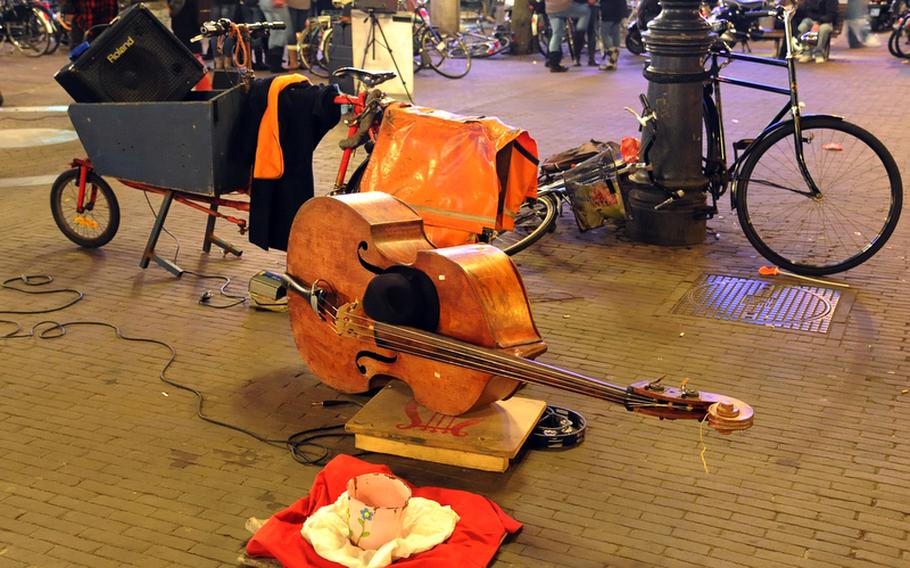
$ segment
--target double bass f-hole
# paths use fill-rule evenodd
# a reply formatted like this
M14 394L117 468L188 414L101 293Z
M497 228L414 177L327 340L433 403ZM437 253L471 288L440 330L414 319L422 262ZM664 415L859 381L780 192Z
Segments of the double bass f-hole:
M351 338L373 333L373 327L365 316L359 303L355 301L345 304L338 308L335 323L335 331L339 336ZM366 350L360 350L355 357L355 365L361 374L366 375L368 370L361 360L370 359L388 364L396 363L398 355L394 353L388 356Z
M374 274L380 274L384 271L382 269L364 260L361 252L368 250L369 246L365 241L361 241L357 247L357 256L360 264L368 271Z

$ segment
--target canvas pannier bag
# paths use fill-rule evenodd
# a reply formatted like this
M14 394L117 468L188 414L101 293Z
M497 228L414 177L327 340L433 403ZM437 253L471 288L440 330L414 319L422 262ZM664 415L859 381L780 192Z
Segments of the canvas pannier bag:
M495 118L460 116L443 111L413 106L403 103L393 103L384 110L383 119L370 160L360 183L360 191L382 191L398 197L415 209L424 220L428 238L439 248L474 242L485 230L511 230L518 210L525 200L537 196L537 144L527 132L507 125Z

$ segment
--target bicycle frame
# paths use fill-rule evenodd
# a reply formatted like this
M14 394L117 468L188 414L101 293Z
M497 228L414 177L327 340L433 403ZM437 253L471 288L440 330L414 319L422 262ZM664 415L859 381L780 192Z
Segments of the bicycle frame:
M795 56L792 46L792 13L788 11L781 11L785 28L786 56L784 61L777 59L727 51L712 50L710 54L711 62L708 72L709 79L705 86L706 113L712 107L715 114L714 132L707 133L716 136L718 156L716 164L708 164L722 167L723 179L720 183L709 183L716 213L716 200L723 192L730 180L734 180L734 191L731 191L731 208L736 208L735 182L739 168L755 146L755 142L763 138L780 125L784 118L789 114L794 125L794 147L796 160L802 176L809 190L804 192L793 188L781 188L798 193L810 198L817 198L822 194L806 166L803 148L804 141L801 130L801 116L796 73ZM758 136L743 147L734 144L734 162L727 167L726 144L723 122L722 103L720 87L721 82L734 85L789 96L789 101L771 120ZM730 62L735 60L788 68L788 88L734 78L719 73ZM725 63L720 62L721 57L725 59ZM736 151L740 149L744 150L741 154Z

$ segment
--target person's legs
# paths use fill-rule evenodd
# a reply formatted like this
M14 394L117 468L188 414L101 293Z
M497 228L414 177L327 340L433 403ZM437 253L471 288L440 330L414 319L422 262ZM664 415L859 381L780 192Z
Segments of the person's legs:
M289 8L289 21L285 34L287 38L288 60L288 70L299 69L299 63L297 42L297 38L304 28L308 10Z
M615 69L617 59L618 59L620 39L620 21L611 21L605 20L601 22L601 36L606 60L601 63L600 70L611 70Z
M221 57L216 51L214 58L214 63L215 69L223 69L231 66L234 42L233 37L227 36L223 41ZM224 4L213 3L211 6L211 16L212 20L217 20L222 18L226 18L235 21L238 6L236 3Z
M571 8L564 13L571 13L571 17L575 19L575 28L573 34L573 42L575 49L574 57L576 65L580 65L581 52L583 48L587 34L587 28L591 13L590 7L586 4L577 3L573 2Z
M803 34L809 31L815 23L811 18L804 18L797 27L798 36L794 38L794 49L799 53L798 60L801 62L809 62L812 58L812 54L805 50L806 48L799 40Z
M620 52L621 32L622 21L613 21L611 27L612 45L609 56L609 61L611 68L615 69L617 61L618 61Z
M590 15L587 27L586 28L586 36L588 47L587 55L588 63L591 66L596 65L595 55L597 44L597 38L599 34L600 12L600 7L595 5L590 7Z
M609 49L613 46L612 42L611 27L612 22L605 20L599 21L600 40L602 45L604 57L609 53Z
M269 34L268 47L268 63L271 72L276 73L283 72L282 61L287 40L286 30L271 30ZM261 0L260 7L267 22L271 22L280 21L287 22L290 17L287 6L279 8L273 7L270 0Z
M551 52L559 50L561 51L561 45L564 38L565 22L565 18L560 16L550 15L549 18L552 33L550 39L548 47L548 51Z
M70 42L69 47L71 51L83 43L85 34L84 30L80 29L77 25L73 24L72 25L69 33L70 37Z
M819 25L818 34L818 40L814 50L814 55L818 63L819 59L823 60L827 59L828 51L830 40L830 36L833 31L833 25L830 23L823 23Z
M254 70L267 70L265 51L265 40L261 37L256 37L251 40L251 48L253 59L252 66ZM254 23L262 21L264 17L259 9L257 5L241 4L241 12L244 23Z
M565 71L568 69L560 64L562 57L562 42L564 37L565 25L565 17L558 15L549 15L549 20L552 32L548 48L547 61L546 65L553 72Z

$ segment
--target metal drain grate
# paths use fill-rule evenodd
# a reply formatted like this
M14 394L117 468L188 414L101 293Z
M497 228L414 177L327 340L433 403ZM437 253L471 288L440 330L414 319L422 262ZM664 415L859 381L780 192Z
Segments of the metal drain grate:
M780 285L754 279L707 274L673 306L672 313L757 324L795 330L827 333L840 297L840 291L821 287Z

